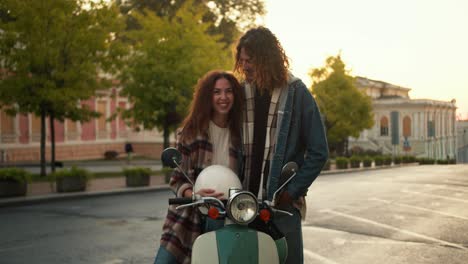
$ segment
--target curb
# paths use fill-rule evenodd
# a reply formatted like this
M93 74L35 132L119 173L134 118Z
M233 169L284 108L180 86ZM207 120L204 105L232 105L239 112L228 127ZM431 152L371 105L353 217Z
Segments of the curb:
M49 202L77 199L80 198L88 198L104 196L108 196L133 193L138 193L160 191L171 190L168 184L163 185L152 186L138 187L131 187L101 191L85 192L61 193L54 193L45 195L37 196L31 196L19 197L0 199L0 208L16 206L21 206L37 204Z
M390 165L386 165L375 167L371 167L363 168L365 167L356 168L342 169L338 169L322 171L319 175L320 176L332 175L334 174L349 173L360 172L377 170L388 169L398 168L414 166L421 166L417 163L406 163L408 164Z

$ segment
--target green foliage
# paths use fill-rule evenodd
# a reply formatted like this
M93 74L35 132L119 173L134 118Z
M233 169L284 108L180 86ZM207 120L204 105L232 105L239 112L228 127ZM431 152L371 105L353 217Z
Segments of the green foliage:
M371 167L372 165L372 161L373 161L371 157L367 156L366 155L363 159L363 166L366 167Z
M313 94L322 113L325 117L325 124L327 131L328 142L332 150L335 146L346 140L349 136L358 137L361 131L373 127L373 117L371 99L363 93L355 86L353 77L349 75L345 68L345 65L340 56L340 55L327 58L326 65L322 68L313 69L310 74L313 80L311 89Z
M443 159L439 159L441 160L436 160L437 165L438 164L445 165L449 164L449 160Z
M159 17L148 11L141 13L134 12L133 16L141 26L140 29L127 32L126 37L134 44L128 67L125 71L122 94L128 97L132 104L132 108L127 110L121 110L124 118L133 121L138 124L142 124L145 129L151 129L155 127L164 132L165 144L168 144L168 136L178 125L186 112L193 93L193 87L199 78L209 70L214 68L223 69L231 67L232 59L229 51L218 42L219 37L206 34L209 24L201 23L201 13L195 8L187 4L179 9L172 19L165 17Z
M375 156L374 158L375 166L382 166L384 163L384 157L382 156Z
M27 183L31 181L31 174L23 169L17 168L3 168L1 169L0 170L0 180L9 180L16 181L22 183Z
M100 114L85 105L80 106L80 102L95 96L97 90L109 88L111 84L108 78L116 78L106 73L115 74L121 67L120 60L124 54L125 49L115 36L124 28L124 21L118 17L119 13L115 5L109 4L102 0L91 1L83 0L72 1L54 0L43 1L31 0L3 0L2 10L7 10L10 19L0 25L0 55L3 69L0 73L0 108L4 108L9 114L24 113L34 113L44 120L46 116L62 121L66 118L76 121L87 121ZM45 123L41 125L41 165L45 165Z
M210 25L207 32L211 35L221 35L220 41L227 47L231 45L246 28L252 27L255 23L257 17L265 14L265 5L263 0L219 0L215 1L203 0L178 0L172 1L150 0L117 0L123 14L131 14L137 11L148 9L158 16L172 18L177 12L181 8L186 4L193 5L200 9L202 16L202 21ZM133 29L139 27L138 22L131 16L129 16L128 23L128 28Z
M402 161L402 157L400 156L395 156L393 159L393 163L396 164L400 164Z
M133 167L131 168L124 168L123 170L123 174L127 177L133 177L150 176L151 174L151 170L150 168L140 167Z
M351 156L349 160L350 162L351 168L360 168L360 164L362 160L359 156Z
M87 170L85 169L79 168L75 166L73 166L69 169L65 169L54 172L49 175L48 176L49 181L56 181L65 178L72 177L81 179L87 182L93 178L93 174Z
M385 156L383 156L383 161L384 165L391 165L392 161L392 157L387 155Z
M336 165L337 169L346 169L348 168L348 164L349 162L348 158L344 157L337 157L336 160Z
M430 165L435 164L436 160L435 162L435 159L431 158L419 158L418 161L420 165Z

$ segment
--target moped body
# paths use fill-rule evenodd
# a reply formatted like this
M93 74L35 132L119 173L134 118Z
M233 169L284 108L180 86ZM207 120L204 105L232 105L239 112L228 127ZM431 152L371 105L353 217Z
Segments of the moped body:
M286 240L269 218L273 213L282 213L290 215L290 213L275 209L274 202L268 201L259 202L253 193L241 190L241 185L235 174L227 168L217 165L213 165L204 169L198 176L197 181L194 185L194 194L198 189L208 187L207 182L216 178L214 185L217 190L227 194L226 200L222 201L212 197L202 197L195 195L191 198L177 198L169 199L169 204L178 204L178 209L191 206L199 206L201 212L214 219L224 219L225 223L221 228L200 235L195 241L192 247L192 263L197 264L280 264L285 262L287 255L287 245ZM172 147L163 151L162 160L166 166L179 167L180 160L178 151ZM294 177L298 166L289 164L282 170ZM251 227L261 225L260 231L256 228ZM288 180L280 189L287 185ZM224 179L220 180L224 174Z

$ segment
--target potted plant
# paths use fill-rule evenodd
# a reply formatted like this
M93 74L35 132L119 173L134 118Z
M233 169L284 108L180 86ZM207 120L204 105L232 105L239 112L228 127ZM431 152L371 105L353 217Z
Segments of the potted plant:
M0 170L0 197L26 196L27 191L27 183L30 182L31 174L23 169L17 168L5 168Z
M84 169L74 166L69 169L65 169L57 171L51 174L50 174L49 178L51 181L56 183L56 192L73 192L82 191L86 190L87 185L89 181L92 177L92 174L88 171Z
M363 167L371 167L372 165L372 161L373 161L371 157L367 156L366 155L363 159Z
M349 162L348 158L344 157L337 157L336 160L336 165L337 169L347 169L348 167L348 162Z
M125 174L126 180L126 186L129 187L133 187L148 186L149 184L151 172L150 168L136 167L132 167L134 168L124 168L123 171L124 176Z
M357 156L351 156L350 159L349 158L351 168L360 168L361 158Z
M375 166L382 166L384 163L384 158L381 156L376 156L374 159L375 162Z

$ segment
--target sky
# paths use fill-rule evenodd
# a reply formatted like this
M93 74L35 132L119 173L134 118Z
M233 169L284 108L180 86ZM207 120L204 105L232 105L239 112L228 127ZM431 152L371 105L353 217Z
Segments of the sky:
M353 76L360 76L389 83L412 89L409 94L412 99L431 99L445 101L456 99L457 114L462 114L464 118L468 118L468 0L462 0L301 0L265 0L267 13L262 22L277 36L290 59L292 73L299 77L310 87L311 81L308 74L311 69L324 66L326 58L340 53L343 60Z

